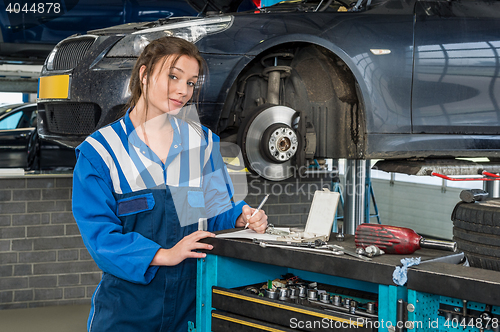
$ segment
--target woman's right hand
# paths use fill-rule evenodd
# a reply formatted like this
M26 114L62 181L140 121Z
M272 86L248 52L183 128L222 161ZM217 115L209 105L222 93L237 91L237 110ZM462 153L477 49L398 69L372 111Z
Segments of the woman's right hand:
M194 251L195 250L210 250L214 247L209 244L198 242L200 239L211 237L215 237L215 234L205 231L197 231L181 239L175 246L170 249L159 249L153 259L150 265L163 266L173 266L178 264L187 258L205 258L207 254Z

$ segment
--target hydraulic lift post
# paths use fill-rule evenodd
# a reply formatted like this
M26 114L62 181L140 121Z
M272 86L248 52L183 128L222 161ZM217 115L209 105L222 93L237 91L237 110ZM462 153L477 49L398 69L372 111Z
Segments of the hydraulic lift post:
M344 222L343 229L345 234L354 235L358 225L364 222L365 218L365 184L366 180L367 164L371 164L369 160L346 160L345 167L345 181L346 181L344 193Z

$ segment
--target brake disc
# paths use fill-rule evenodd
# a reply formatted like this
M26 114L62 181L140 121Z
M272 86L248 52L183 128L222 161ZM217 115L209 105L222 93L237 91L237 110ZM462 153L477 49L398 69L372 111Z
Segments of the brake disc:
M251 169L263 178L273 181L280 181L288 178L293 175L293 168L292 159L297 151L299 144L298 139L292 127L292 119L296 112L291 108L284 106L271 106L259 112L247 126L246 131L244 153Z

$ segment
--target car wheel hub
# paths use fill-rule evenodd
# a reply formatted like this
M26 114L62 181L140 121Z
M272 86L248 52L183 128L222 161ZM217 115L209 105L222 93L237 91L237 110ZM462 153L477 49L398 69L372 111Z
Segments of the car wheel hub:
M281 163L290 160L295 154L298 148L298 142L296 134L290 127L283 124L277 124L269 127L266 131L263 136L262 142L265 155L272 161Z
M246 131L245 138L244 153L251 169L263 178L274 181L280 181L288 178L293 175L292 158L296 153L299 143L295 132L291 127L293 117L297 111L285 106L272 106L261 110L249 124Z

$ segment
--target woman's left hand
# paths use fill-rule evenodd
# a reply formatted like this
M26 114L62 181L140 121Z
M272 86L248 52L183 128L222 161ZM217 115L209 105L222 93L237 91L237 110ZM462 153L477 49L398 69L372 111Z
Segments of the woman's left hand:
M242 209L242 213L239 217L236 223L236 227L245 227L248 222L248 228L253 230L259 233L264 233L267 227L268 222L267 221L268 218L264 210L260 210L255 216L251 217L256 209L246 205Z

